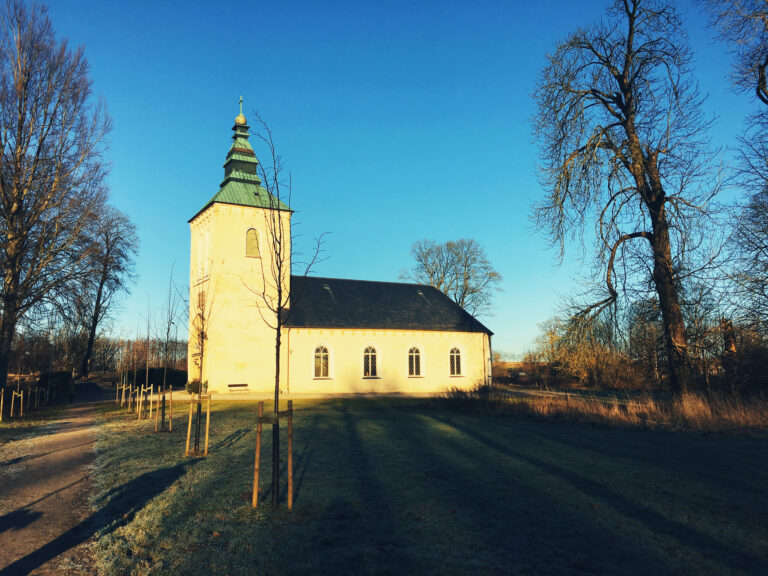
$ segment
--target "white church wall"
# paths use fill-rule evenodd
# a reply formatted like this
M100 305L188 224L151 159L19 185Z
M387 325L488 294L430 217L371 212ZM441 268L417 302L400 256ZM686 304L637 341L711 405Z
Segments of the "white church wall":
M450 387L470 388L484 381L490 374L490 349L488 334L481 333L393 330L291 328L289 338L289 366L285 391L291 394L316 393L390 393L431 394ZM318 346L326 347L329 354L329 376L315 377L315 351ZM376 349L377 376L364 377L364 350L370 346ZM420 353L420 376L409 376L409 349L416 347ZM450 352L452 348L459 348L461 361L461 374L452 376L450 372Z
M205 289L209 312L202 379L207 382L210 391L227 392L230 384L247 384L250 390L268 392L274 388L274 331L266 325L264 319L269 319L274 315L264 304L259 294L262 288L260 279L263 269L270 278L272 254L266 245L269 237L264 209L216 203L191 223L192 243L190 285L190 379L199 375L199 358L194 357L195 336L192 327L197 292ZM258 259L246 256L246 235L250 228L258 229L261 255ZM290 227L290 212L282 212L282 216L288 238ZM274 287L270 281L268 291L272 292ZM200 254L208 245L207 254Z

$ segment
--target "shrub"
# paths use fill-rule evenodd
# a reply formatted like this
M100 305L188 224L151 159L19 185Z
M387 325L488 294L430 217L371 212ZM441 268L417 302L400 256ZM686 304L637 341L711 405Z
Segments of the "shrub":
M187 391L191 394L196 394L200 393L200 384L201 386L200 380L196 379L187 382L186 387ZM203 394L207 393L208 386L208 382L204 381L202 384L202 392Z
M55 403L62 402L67 400L67 395L73 383L72 379L72 375L70 371L58 371L41 374L36 385L40 388L45 388L50 386L49 399L49 403Z
M166 387L183 387L187 382L187 371L168 368L166 376ZM149 368L149 383L157 387L162 386L164 369L163 367ZM146 369L138 369L136 372L136 386L142 386L146 384ZM133 371L129 371L128 383L133 383Z

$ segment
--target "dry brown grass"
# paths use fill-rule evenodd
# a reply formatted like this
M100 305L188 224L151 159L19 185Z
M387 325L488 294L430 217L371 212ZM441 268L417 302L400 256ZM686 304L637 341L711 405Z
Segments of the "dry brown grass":
M761 396L746 399L730 395L708 395L691 391L678 396L659 397L648 394L601 397L549 391L513 395L507 390L479 387L469 391L454 389L443 392L438 398L439 403L461 410L486 411L521 414L591 423L627 425L635 427L706 431L753 432L768 432L768 398Z

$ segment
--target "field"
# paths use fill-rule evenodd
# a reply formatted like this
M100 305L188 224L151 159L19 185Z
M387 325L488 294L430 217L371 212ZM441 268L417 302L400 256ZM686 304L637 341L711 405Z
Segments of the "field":
M255 440L255 406L249 403L218 403L213 409L211 451L206 459L182 458L187 423L178 418L173 433L154 434L150 424L109 408L102 414L95 475L98 568L105 575L140 574L601 574L755 574L768 572L768 439L761 435L744 437L563 423L511 415L463 414L442 409L430 401L407 399L304 400L295 405L295 461L296 495L294 512L265 505L254 512L249 505ZM269 452L265 438L261 489L264 500L269 501Z

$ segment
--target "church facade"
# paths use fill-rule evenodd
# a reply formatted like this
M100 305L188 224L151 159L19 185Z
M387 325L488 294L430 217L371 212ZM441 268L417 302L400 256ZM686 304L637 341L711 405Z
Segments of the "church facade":
M428 395L450 387L470 388L491 378L491 331L435 288L423 285L297 276L290 275L291 209L269 193L258 176L258 160L249 142L249 129L241 110L235 121L231 146L224 165L225 175L218 192L189 220L191 236L188 377L207 383L209 391L220 393L247 391L268 394L275 390L275 303L280 293L286 302L282 323L280 385L283 394L411 393ZM275 239L282 243L283 264L276 257Z

